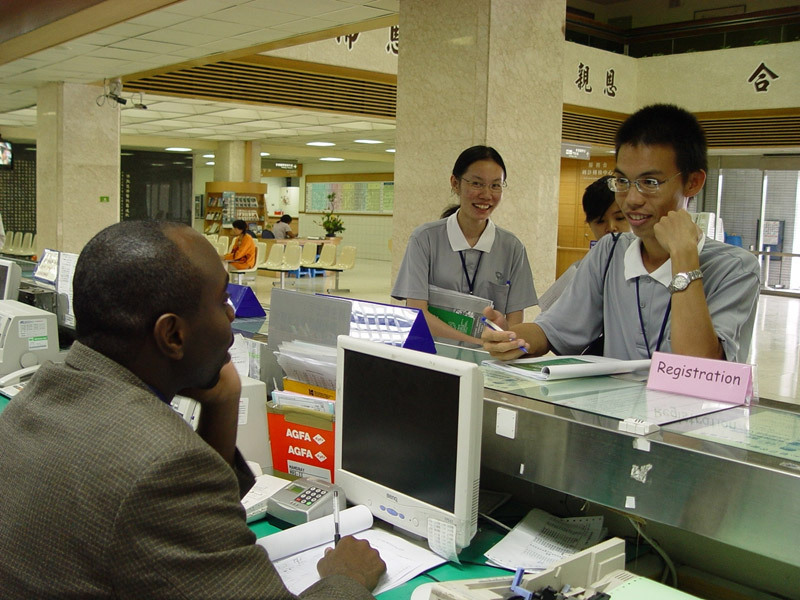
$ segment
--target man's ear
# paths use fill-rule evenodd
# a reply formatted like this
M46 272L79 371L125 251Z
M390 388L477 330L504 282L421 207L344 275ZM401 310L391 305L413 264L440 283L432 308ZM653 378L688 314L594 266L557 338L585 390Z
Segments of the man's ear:
M684 186L684 196L688 198L696 196L702 188L706 179L706 172L702 170L698 170L690 173Z
M180 317L172 313L165 313L158 318L153 329L153 334L156 346L162 353L166 357L173 360L179 360L183 358L185 349L184 348L186 334L185 330L186 322Z

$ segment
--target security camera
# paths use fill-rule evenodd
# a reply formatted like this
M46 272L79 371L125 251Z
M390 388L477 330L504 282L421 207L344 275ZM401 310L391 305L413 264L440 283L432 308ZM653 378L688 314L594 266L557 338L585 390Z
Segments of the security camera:
M126 105L127 103L127 99L121 97L116 94L112 93L108 93L107 97L115 101L119 104L122 105Z

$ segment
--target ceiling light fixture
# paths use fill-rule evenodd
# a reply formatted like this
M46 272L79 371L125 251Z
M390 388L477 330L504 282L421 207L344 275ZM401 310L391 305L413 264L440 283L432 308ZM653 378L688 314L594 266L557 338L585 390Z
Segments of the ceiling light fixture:
M326 147L333 146L336 144L329 142L319 141L315 141L313 142L309 142L305 145L311 146Z
M343 161L346 159L335 157L324 157L319 159L319 160L323 161L338 162Z
M389 148L391 149L386 149L386 152L393 153L394 153L397 151L393 148Z
M383 142L375 140L363 139L358 139L353 141L356 143L367 144L382 144Z
M215 162L213 161L209 161L205 163L206 165L213 166L215 165Z
M215 158L215 155L213 154L205 154L201 156L204 158Z
M183 152L191 152L192 150L191 148L181 147L169 147L165 148L166 151Z
M261 152L260 155L261 156L263 157L270 156L270 153L266 152Z

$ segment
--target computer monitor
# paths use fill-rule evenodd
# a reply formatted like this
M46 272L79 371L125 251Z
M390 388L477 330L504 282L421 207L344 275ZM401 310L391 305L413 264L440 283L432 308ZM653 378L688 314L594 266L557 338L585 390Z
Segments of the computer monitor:
M348 502L366 505L374 515L398 528L427 539L430 532L451 533L458 549L468 546L477 529L483 389L483 377L478 365L431 354L339 335L338 343L335 451L335 483L344 490Z
M2 299L18 300L19 288L21 277L21 267L15 262L11 260L0 259L0 292Z

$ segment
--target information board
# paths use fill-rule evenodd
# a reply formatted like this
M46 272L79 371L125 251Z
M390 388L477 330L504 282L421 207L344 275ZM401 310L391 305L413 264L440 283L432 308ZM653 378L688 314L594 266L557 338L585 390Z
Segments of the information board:
M330 210L329 195L336 194L332 209L337 212L350 213L377 214L392 214L394 201L394 181L351 181L347 182L311 182L306 184L305 207L305 213L320 213Z

